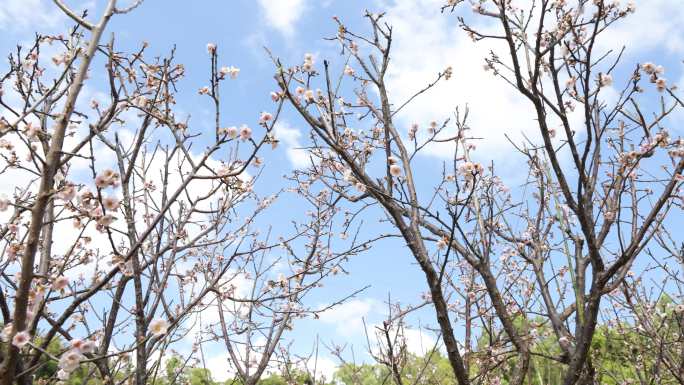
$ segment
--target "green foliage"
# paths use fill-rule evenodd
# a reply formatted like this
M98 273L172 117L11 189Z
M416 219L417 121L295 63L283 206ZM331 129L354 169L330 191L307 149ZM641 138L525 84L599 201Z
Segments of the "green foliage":
M456 383L451 367L446 357L442 356L437 350L427 354L423 357L411 354L407 356L405 364L401 368L401 374L402 380L405 384L428 385L436 384L445 385L455 385ZM334 378L338 383L346 385L374 385L393 384L390 371L386 366L377 364L369 365L371 364L355 365L347 364L339 368L336 372Z
M43 378L47 379L55 376L59 369L58 367L58 363L50 359L43 355L40 360L41 365L35 373L36 378L39 379ZM50 354L54 356L59 356L63 350L63 345L58 338L53 338L48 345L46 351ZM35 338L35 343L39 345L43 343L44 339L40 337Z

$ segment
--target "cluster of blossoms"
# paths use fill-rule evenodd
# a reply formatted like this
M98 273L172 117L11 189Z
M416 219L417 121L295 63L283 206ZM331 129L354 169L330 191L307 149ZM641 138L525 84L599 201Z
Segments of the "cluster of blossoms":
M684 158L684 139L680 139L673 143L675 147L668 151L669 155L674 158L678 157L683 158Z
M408 135L409 139L414 140L416 136L416 134L419 128L419 126L417 123L413 123L410 127L408 131Z
M134 274L134 272L132 260L126 260L123 256L119 255L113 255L110 263L117 266L122 273L123 274L128 277L132 277Z
M443 127L441 129L438 122L433 120L429 122L426 130L429 135L433 136L439 133ZM418 123L412 123L408 130L408 137L411 141L416 139L416 135L419 129Z
M29 325L32 323L35 316L43 305L43 300L46 294L46 287L39 283L29 291L28 309L26 315L26 321ZM12 339L11 344L20 349L29 343L31 339L31 336L27 330L16 332ZM7 323L3 329L1 337L3 341L8 342L9 338L11 335L13 327L13 323ZM16 274L17 282L22 277L20 272Z
M95 177L95 183L98 188L103 189L109 187L118 187L120 178L119 174L110 169L107 169Z
M650 82L655 84L657 91L663 92L667 87L666 79L661 76L664 72L664 67L660 65L656 65L650 62L646 62L640 66L641 70L645 72L649 77Z
M463 163L458 166L458 172L468 180L472 179L476 175L483 173L483 166L478 163L468 161Z
M387 160L389 167L389 171L392 176L397 177L401 176L402 174L402 170L401 166L399 166L397 159L392 156L391 156L387 158Z
M310 89L306 89L300 86L295 89L295 92L299 99L307 103L315 103L316 100L323 101L323 93L319 88L315 91Z
M232 66L223 66L219 71L220 75L220 79L224 79L227 74L231 79L236 79L240 72L240 69L236 67Z
M601 87L608 87L612 85L613 83L612 75L604 73L600 73L599 76L598 82Z
M12 339L12 345L20 349L22 348L30 342L31 338L30 334L26 331L21 331L16 333ZM1 337L4 342L9 342L9 338L11 335L13 324L8 322L3 328Z
M670 138L669 134L666 130L662 130L657 133L652 138L641 145L640 150L643 153L647 153L652 150L658 147L662 148L666 148L670 143Z
M29 121L29 122L25 124L23 129L22 130L26 136L27 136L30 142L34 142L40 140L40 135L44 133L43 132L42 127L39 125Z
M71 52L66 52L54 55L51 59L54 65L59 66L70 62L73 56Z
M355 72L353 68L348 65L346 65L344 69L344 74L350 76L354 76L355 74Z
M108 196L102 197L101 206L97 196L87 189L84 189L78 197L78 201L81 210L85 211L87 216L97 221L97 230L102 231L108 226L116 219L111 213L120 207L120 200L113 196ZM99 190L109 187L116 187L119 183L119 174L109 169L107 169L95 177L95 183ZM81 223L77 221L75 225L80 227Z
M64 186L57 192L56 197L61 200L68 202L72 200L76 197L76 187L73 183L69 182L66 182Z
M309 72L310 73L314 71L314 63L313 56L311 53L307 53L304 57L304 63L302 64L302 68L305 72Z
M69 283L69 279L67 277L63 276L58 276L60 277L55 278L52 283L52 289L58 291L64 291L67 287Z
M348 182L353 185L356 190L362 193L366 193L366 185L363 183L357 180L353 175L351 169L346 169L343 173L344 180Z
M68 379L70 373L74 371L85 357L84 354L94 353L96 346L96 342L92 340L73 339L70 343L70 348L61 355L58 363L59 371L57 375L59 379L63 381ZM27 313L27 320L30 325L37 310L36 308L42 305L46 290L43 285L39 284L29 292L29 310ZM12 345L20 349L29 344L32 338L28 330L18 332L13 336L11 341ZM62 291L67 287L69 281L66 277L60 276L53 281L52 289ZM13 323L9 323L3 328L1 337L3 341L8 342L10 336L13 328Z
M252 129L244 123L240 128L234 126L219 128L218 133L220 135L225 135L232 139L239 137L244 141L249 140L252 135Z
M62 381L68 380L70 374L79 367L80 363L85 359L85 354L89 354L95 352L96 348L96 342L93 340L72 339L70 343L70 349L65 352L61 355L58 363L59 371L56 376Z

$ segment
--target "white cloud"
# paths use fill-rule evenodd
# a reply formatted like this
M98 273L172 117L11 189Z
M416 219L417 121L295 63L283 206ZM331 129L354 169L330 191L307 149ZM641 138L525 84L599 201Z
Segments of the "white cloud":
M50 4L43 0L5 0L0 8L0 30L22 30L28 28L37 28L52 27L58 24L62 16L58 9Z
M436 78L437 74L449 66L453 67L453 78L441 83L427 93L418 97L399 114L399 122L405 128L415 121L424 129L431 120L441 121L452 116L457 106L463 113L468 107L469 113L468 125L472 128L466 135L483 139L474 142L477 146L476 156L487 159L502 160L509 157L511 147L504 133L516 142L534 133L535 123L529 103L510 86L483 69L485 59L490 49L506 48L499 41L473 43L458 26L455 16L440 14L440 6L445 2L441 0L419 0L411 2L397 1L386 6L389 22L393 27L393 60L388 77L388 86L395 103L399 105ZM452 142L433 146L427 153L442 157L452 157L454 148Z
M269 26L281 32L286 37L291 37L294 32L295 23L300 19L306 8L306 0L258 0L258 3Z
M435 337L427 333L420 329L404 328L404 335L406 343L406 347L409 352L417 355L422 356L433 349L436 345L436 341Z
M212 380L217 381L226 381L234 377L236 373L235 369L234 369L228 353L219 354L213 355L204 362L205 365L211 374Z
M285 148L287 156L294 168L302 168L308 166L311 162L306 150L301 148L302 146L301 141L302 134L300 130L291 126L287 122L280 120L275 126L275 134L277 139L279 139L281 143Z
M316 357L310 359L308 365L310 365L309 369L313 370L313 377L316 378L325 377L326 381L330 381L333 377L334 374L337 369L338 365L331 358L323 357ZM315 372L314 369L314 363L315 365Z
M636 54L651 50L659 50L658 54L662 57L662 51L672 54L681 55L684 51L684 37L681 24L684 19L684 9L680 0L636 0L636 12L632 15L610 27L599 43L598 48L609 49L619 48L619 44L626 44L627 54ZM644 61L654 61L659 58L644 58Z
M341 336L348 337L363 335L364 331L363 319L368 317L376 306L377 302L372 299L353 299L324 312L321 314L320 319L323 322L335 325L336 333Z
M475 43L459 27L455 15L439 13L444 0L417 0L413 1L379 0L381 10L386 8L388 21L393 27L393 59L387 81L390 94L395 104L399 105L436 78L437 74L450 65L453 69L453 77L448 81L442 82L425 94L418 97L398 115L398 126L405 128L416 121L423 129L432 119L439 122L452 117L457 106L462 114L468 107L468 136L481 139L474 141L478 148L472 156L485 163L493 159L499 173L519 178L518 167L524 159L518 156L508 139L519 145L529 139L537 143L539 136L533 106L511 86L483 68L490 51L498 52L503 59L507 50L502 41L489 39ZM659 56L684 52L684 37L681 33L680 21L684 19L684 10L679 0L637 0L637 13L613 25L600 39L602 52L616 48L616 42L625 42L631 55L657 51ZM445 158L452 157L454 148L452 143L433 144L424 154ZM474 18L470 25L489 32L498 27L488 18ZM572 124L582 124L582 117L577 113L571 117ZM617 94L604 91L604 100L614 98ZM468 6L457 9L459 15L468 14ZM645 58L655 62L659 58Z

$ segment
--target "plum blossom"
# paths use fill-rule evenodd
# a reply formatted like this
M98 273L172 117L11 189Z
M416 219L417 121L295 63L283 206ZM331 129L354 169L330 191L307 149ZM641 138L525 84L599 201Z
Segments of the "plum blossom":
M102 203L105 209L109 211L117 210L119 208L120 204L120 203L119 199L115 197L109 196L110 197L105 197L102 201Z
M96 176L95 183L98 188L117 187L119 184L119 174L110 169L105 169L103 172Z
M76 198L77 193L76 186L71 183L67 183L65 187L64 187L56 194L57 198L63 200L63 201L68 202Z
M599 76L599 82L600 86L604 87L608 87L612 85L613 83L612 75L608 74L601 73Z
M313 56L311 53L307 53L304 57L304 62L302 66L303 70L307 72L312 72L314 69L314 63Z
M156 336L160 336L166 334L168 330L168 323L166 320L162 319L155 319L150 322L149 328L151 333Z
M70 341L70 344L72 348L77 350L80 351L82 349L84 342L82 339L75 338Z
M220 128L218 132L218 133L222 135L226 135L232 139L236 138L238 134L238 128L234 126L229 127L225 128Z
M224 77L227 75L232 79L236 79L240 72L240 69L236 67L232 66L228 67L229 66L222 66L220 70L221 76Z
M1 194L3 195L0 195L0 212L8 211L6 210L9 208L10 202L6 195L5 194Z
M213 54L216 50L216 44L212 43L208 43L206 47L208 53Z
M449 80L453 75L453 68L450 66L446 68L444 72L444 76L445 80Z
M474 174L479 173L477 174L482 173L483 169L482 165L478 163L470 162L466 162L459 165L458 170L460 174L465 176L466 177L472 176Z
M30 340L31 339L29 333L26 331L23 331L16 333L12 340L12 345L20 349L24 347Z
M251 138L252 132L251 128L246 125L242 125L239 133L240 137L243 141Z
M646 62L641 65L641 69L648 74L654 74L656 71L656 66L654 63L650 62Z
M409 129L408 132L409 139L414 140L419 127L417 123L413 123Z
M81 344L80 351L83 353L87 354L95 352L96 348L96 342L92 340L86 340Z
M66 373L70 373L77 369L81 362L84 357L81 352L76 349L71 349L61 355L58 365L60 369Z
M262 112L259 121L259 123L264 124L272 120L273 116L271 113L267 112Z
M314 91L310 89L306 89L308 90L304 91L304 96L305 100L309 102L313 102L315 98Z
M61 291L65 289L68 285L69 284L69 280L68 278L64 276L60 276L55 279L52 284L52 289L54 290Z
M355 72L353 68L348 65L346 65L344 69L344 73L349 76L354 76Z
M389 171L392 176L397 177L401 176L402 174L402 170L400 166L396 164L392 164L389 168Z
M116 218L109 214L107 214L102 216L97 220L97 224L104 227L111 225Z

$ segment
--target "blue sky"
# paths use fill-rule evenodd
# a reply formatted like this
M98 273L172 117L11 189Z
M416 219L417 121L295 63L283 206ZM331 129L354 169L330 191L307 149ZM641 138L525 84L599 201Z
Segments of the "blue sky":
M488 47L474 45L457 27L455 16L439 15L440 0L195 0L147 0L131 14L116 17L107 30L115 33L119 50L132 51L144 40L150 43L149 53L165 54L175 46L177 62L185 64L187 77L179 84L178 109L192 116L191 129L211 128L211 106L208 99L197 94L198 89L207 84L209 60L206 50L207 42L217 43L220 56L219 64L240 67L239 79L228 82L222 92L226 125L256 124L260 111L269 111L273 105L268 94L274 89L273 66L263 47L267 47L287 64L299 63L305 53L312 52L320 63L324 57L339 61L337 46L322 39L337 33L331 16L339 16L351 30L368 32L363 19L363 10L388 11L388 18L395 27L395 54L389 79L390 90L397 100L403 100L431 80L447 66L454 66L454 79L420 99L399 118L406 128L413 121L424 123L449 117L456 106L470 105L472 116L471 125L476 135L484 138L476 155L483 161L493 160L509 185L514 187L525 176L518 173L520 162L502 136L504 132L519 140L523 133L534 136L535 126L527 104L507 87L481 69ZM382 319L388 293L405 304L418 303L425 288L420 271L400 241L381 241L373 250L354 259L347 266L351 274L327 282L326 287L308 299L310 305L323 304L332 298L339 298L367 285L372 286L357 298L315 321L304 321L287 337L296 340L295 349L305 352L319 335L323 342L353 343L357 353L364 350L364 337L359 319L366 316L370 325ZM619 25L612 36L606 36L604 49L617 42L628 43L622 74L628 73L638 61L656 61L667 68L666 79L682 84L681 60L684 56L684 37L681 31L684 15L680 0L637 0L637 15ZM3 0L0 10L0 50L5 56L18 42L29 42L35 32L51 33L65 31L69 23L48 0ZM281 188L286 184L282 176L301 164L302 154L296 147L307 143L307 132L301 121L289 111L283 115L279 149L265 156L266 167L258 186L264 196ZM417 159L416 169L420 179L427 181L436 174L434 164L451 155L448 148L436 148L430 155ZM304 207L289 201L274 205L270 219L286 218ZM75 9L85 5L97 16L103 0L87 2L71 1ZM412 321L414 325L433 323L430 311L420 313ZM377 222L379 215L365 224L370 233L384 230ZM673 120L673 130L681 135L681 124L684 120L680 116ZM220 361L215 359L210 367L221 368ZM426 346L431 343L429 333L424 336ZM331 357L324 357L326 366L332 365ZM460 12L468 14L469 10L466 4ZM221 354L218 348L207 355ZM415 333L414 345L420 339Z

